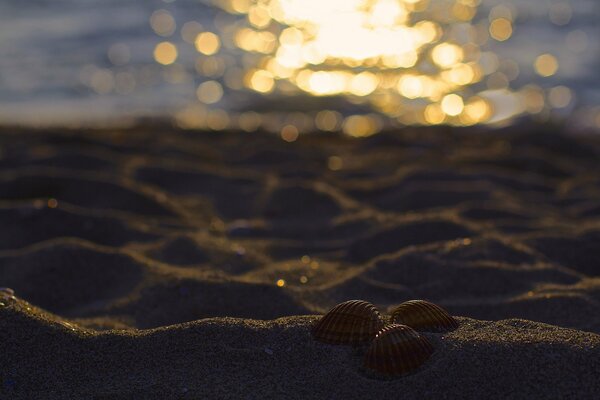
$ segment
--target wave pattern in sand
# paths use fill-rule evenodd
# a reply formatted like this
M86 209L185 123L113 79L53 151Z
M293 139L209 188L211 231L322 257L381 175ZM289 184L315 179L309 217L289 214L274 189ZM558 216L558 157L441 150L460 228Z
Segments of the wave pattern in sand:
M323 312L336 303L356 297L371 301L384 310L407 299L426 298L441 304L454 314L493 320L517 317L600 333L600 142L596 139L548 135L414 130L360 140L331 136L303 137L293 144L265 135L185 133L135 130L126 132L3 134L0 147L0 286L12 287L21 298L90 329L149 328L218 316L264 319Z

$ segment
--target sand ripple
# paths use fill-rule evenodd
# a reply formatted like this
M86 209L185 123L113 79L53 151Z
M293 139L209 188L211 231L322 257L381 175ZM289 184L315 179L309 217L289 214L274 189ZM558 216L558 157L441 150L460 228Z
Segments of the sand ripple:
M388 134L361 140L330 136L302 138L293 145L265 135L228 135L138 130L125 132L57 133L6 132L0 139L0 286L11 286L21 298L91 329L149 328L218 316L265 319L322 312L340 301L361 297L385 309L413 297L435 300L455 314L485 319L522 318L600 333L600 144L596 138L575 138L557 135L423 131Z

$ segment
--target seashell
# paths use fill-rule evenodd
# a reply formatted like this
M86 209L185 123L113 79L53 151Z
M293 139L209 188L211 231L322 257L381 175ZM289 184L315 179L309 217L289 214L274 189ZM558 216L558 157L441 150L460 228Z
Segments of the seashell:
M9 297L14 296L14 290L10 288L6 287L0 287L0 296L3 297Z
M458 326L458 322L445 310L440 306L424 300L410 300L399 305L392 311L391 318L391 322L401 324L407 325L418 331L433 332L445 332L455 330Z
M322 317L313 328L312 333L315 339L322 342L331 344L360 345L368 342L374 338L377 333L384 325L379 312L373 304L360 300L350 300L337 305Z
M364 367L386 375L401 375L409 373L420 367L431 355L435 350L427 338L421 335L409 326L397 324L393 324L385 327L378 333L369 348L364 360Z

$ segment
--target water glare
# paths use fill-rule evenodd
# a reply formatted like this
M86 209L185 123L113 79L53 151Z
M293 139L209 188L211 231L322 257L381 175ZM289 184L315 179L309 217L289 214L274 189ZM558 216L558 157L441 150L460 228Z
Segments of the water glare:
M79 123L141 117L174 118L180 127L224 127L250 131L267 130L278 136L288 124L295 127L300 135L312 130L353 132L360 136L384 129L410 125L438 125L507 124L524 115L540 121L566 117L571 123L597 126L599 90L594 73L598 65L597 29L589 17L594 11L589 0L559 2L500 0L197 0L157 1L153 9L140 0L113 7L95 0L92 7L69 8L58 3L47 9L48 21L35 19L33 11L14 21L0 16L5 39L0 47L2 69L10 77L0 89L0 117L7 121L29 121L33 113L41 124L65 119ZM300 113L304 116L299 126L294 115Z

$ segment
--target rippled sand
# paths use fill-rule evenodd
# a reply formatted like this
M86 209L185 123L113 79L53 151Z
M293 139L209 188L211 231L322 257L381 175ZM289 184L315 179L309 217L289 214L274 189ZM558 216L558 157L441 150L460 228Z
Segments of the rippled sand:
M328 135L304 137L292 144L267 135L178 132L167 128L113 132L28 132L6 129L0 138L0 284L14 289L17 299L0 299L0 398L283 398L318 398L413 397L484 398L569 396L592 399L600 394L600 142L594 137L570 137L549 133L552 127L533 127L519 133L416 129L359 140ZM429 335L437 350L432 359L417 373L394 381L376 380L362 371L360 351L316 343L309 336L311 320L337 303L355 298L371 301L383 311L403 301L419 297L434 301L461 318L461 328L448 335Z

